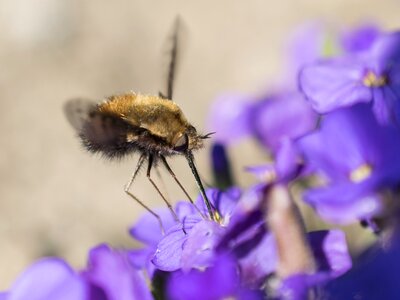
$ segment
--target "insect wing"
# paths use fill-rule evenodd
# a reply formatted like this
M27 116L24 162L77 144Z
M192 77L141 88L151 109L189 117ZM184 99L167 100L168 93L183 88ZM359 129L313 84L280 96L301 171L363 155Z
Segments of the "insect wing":
M159 96L163 98L172 100L173 94L174 83L176 76L176 71L179 66L179 62L181 59L183 49L187 43L187 30L185 25L181 18L178 16L175 20L170 34L165 42L163 47L165 50L162 57L163 60L161 64L164 71L163 74L163 80L164 82L162 91L159 92Z
M97 107L96 103L90 100L79 98L75 99L70 99L64 106L64 112L68 121L75 130L79 133L83 128L85 123L88 121L90 113L94 111Z

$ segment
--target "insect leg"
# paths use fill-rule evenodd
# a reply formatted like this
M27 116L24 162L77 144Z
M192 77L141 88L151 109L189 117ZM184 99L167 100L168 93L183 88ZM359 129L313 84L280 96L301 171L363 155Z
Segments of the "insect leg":
M204 215L196 205L193 200L187 192L183 186L180 182L175 174L167 162L166 158L163 156L161 156L161 160L162 160L167 170L174 179L179 186L182 190L191 203L196 209L203 218L204 218Z
M178 217L173 209L173 208L169 201L167 200L158 187L151 177L151 169L154 161L154 157L151 153L148 158L147 179L148 177L148 179L157 191L164 201L168 207L172 214L174 218L177 222L179 222L179 218Z
M152 210L134 195L129 191L130 187L132 186L133 182L137 175L146 158L146 154L144 154L140 156L140 157L136 167L129 181L125 186L124 190L127 195L128 195L132 198L145 209L157 219L160 225L161 230L163 233L165 232L160 216Z

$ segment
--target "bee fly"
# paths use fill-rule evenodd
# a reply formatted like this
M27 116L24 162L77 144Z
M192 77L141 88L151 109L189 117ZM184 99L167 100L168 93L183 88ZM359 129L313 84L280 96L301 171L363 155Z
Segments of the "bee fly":
M185 156L206 205L210 219L215 220L217 216L215 211L207 197L200 178L194 163L193 151L203 147L203 140L209 138L210 134L202 135L188 122L178 105L172 101L174 75L175 74L178 45L179 18L175 24L171 54L168 71L167 93L154 96L133 93L133 92L109 97L104 101L98 104L82 99L73 99L66 103L64 109L68 120L78 133L84 147L91 152L103 154L107 158L113 159L137 152L141 155L132 176L125 187L125 192L149 212L156 217L163 229L160 217L143 202L129 191L141 167L147 160L147 178L165 202L176 220L179 220L171 205L151 177L151 168L161 162L194 206L194 203L168 164L166 157L177 155ZM200 210L195 206L200 214Z

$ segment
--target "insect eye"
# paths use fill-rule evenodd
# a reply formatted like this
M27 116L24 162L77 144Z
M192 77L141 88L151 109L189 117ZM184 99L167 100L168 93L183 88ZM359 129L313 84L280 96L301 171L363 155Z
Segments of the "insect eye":
M184 135L180 136L176 143L175 142L174 149L175 151L182 152L186 150L187 150L188 146L188 138L187 134L182 134Z

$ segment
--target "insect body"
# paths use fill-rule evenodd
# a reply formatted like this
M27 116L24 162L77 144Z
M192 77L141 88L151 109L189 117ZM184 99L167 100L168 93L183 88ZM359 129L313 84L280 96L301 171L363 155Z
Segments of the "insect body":
M142 152L146 151L156 156L162 155L166 156L185 153L187 151L199 149L203 146L202 141L203 137L197 134L196 129L187 121L178 105L171 101L160 97L129 93L112 97L96 106L89 114L88 120L83 126L80 134L85 146L90 150L95 152L98 151L104 153L107 157L121 156L137 150Z
M206 195L195 166L192 151L199 149L203 146L203 140L209 137L209 135L199 135L196 130L187 120L177 104L163 96L150 96L129 92L129 93L113 96L98 104L82 99L71 100L65 106L66 115L72 126L76 129L83 144L90 152L99 153L111 159L120 157L137 152L141 155L130 180L125 188L125 192L133 198L157 218L162 226L160 217L130 192L130 188L142 165L147 161L147 177L157 191L169 207L176 220L178 219L169 202L161 192L151 177L152 167L160 161L178 184L192 203L193 201L181 184L167 162L166 157L176 155L184 155L187 160L207 207L210 218L215 219L213 208ZM176 32L169 71L168 92L166 97L172 98L172 83L174 75L176 56Z

